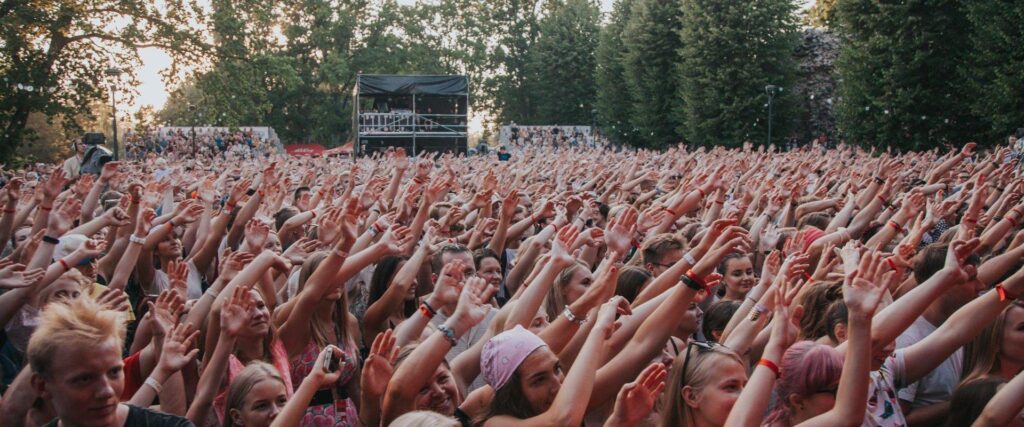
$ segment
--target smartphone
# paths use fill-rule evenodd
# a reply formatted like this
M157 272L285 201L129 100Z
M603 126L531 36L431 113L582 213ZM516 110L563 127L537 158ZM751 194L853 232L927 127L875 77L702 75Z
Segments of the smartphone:
M334 352L335 346L329 344L324 350L326 360L323 366L324 373L331 373L337 371L339 367L339 360L334 357Z

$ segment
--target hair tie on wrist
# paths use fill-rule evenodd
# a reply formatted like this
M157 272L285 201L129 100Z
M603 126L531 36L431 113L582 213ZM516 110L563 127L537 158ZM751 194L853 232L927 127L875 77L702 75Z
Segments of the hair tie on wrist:
M67 262L62 258L58 260L58 262L64 270L66 272L70 270L70 268Z
M1003 284L1001 283L997 285L996 284L995 289L999 297L999 302L1004 302L1008 300L1014 300L1018 298L1018 295L1015 295L1006 290Z

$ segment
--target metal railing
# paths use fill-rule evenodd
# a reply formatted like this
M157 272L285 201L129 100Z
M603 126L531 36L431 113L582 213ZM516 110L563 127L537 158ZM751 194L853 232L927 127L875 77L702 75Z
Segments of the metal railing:
M465 135L467 131L466 115L454 114L417 114L410 112L398 112L384 113L363 112L358 115L358 130L360 135L388 135L417 133L422 134Z

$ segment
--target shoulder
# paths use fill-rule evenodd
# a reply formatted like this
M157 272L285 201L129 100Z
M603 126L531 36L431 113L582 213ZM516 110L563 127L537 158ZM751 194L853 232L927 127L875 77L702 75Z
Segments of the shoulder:
M182 417L135 406L129 405L129 414L124 423L124 427L194 427L193 423L187 419Z

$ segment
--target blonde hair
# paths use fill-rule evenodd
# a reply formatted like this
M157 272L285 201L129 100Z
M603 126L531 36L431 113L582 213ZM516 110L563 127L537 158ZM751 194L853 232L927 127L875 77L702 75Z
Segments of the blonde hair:
M232 380L226 397L223 427L230 427L234 426L233 418L230 414L231 410L241 410L244 404L245 399L256 385L265 380L275 380L279 382L284 386L286 385L281 375L273 365L260 361L255 361L250 363Z
M966 384L974 380L981 379L989 376L1000 369L1000 362L1004 344L1003 336L1008 314L1015 309L1024 309L1024 305L1015 301L1008 306L965 347L963 367L963 378L961 385Z
M544 302L544 307L549 319L556 319L562 312L568 303L563 296L563 290L570 282L576 271L581 268L589 270L589 265L577 259L574 264L562 270L557 277L553 285L550 287L549 292ZM585 313L580 315L585 317Z
M33 372L44 377L50 374L51 363L58 351L69 351L69 345L81 344L93 348L98 344L113 339L117 347L121 349L126 331L121 313L107 310L88 298L79 298L67 302L51 304L44 309L39 319L39 324L30 338L26 353Z
M395 419L388 427L459 427L461 424L454 419L431 411L413 411L405 414Z
M741 359L735 352L721 345L715 345L707 350L702 349L695 346L687 345L687 350L677 355L672 364L672 371L661 401L661 408L660 412L663 416L660 426L665 427L690 427L694 425L692 411L682 397L682 389L688 386L695 393L700 393L707 384L715 377L718 370L710 369L711 363L722 358L733 360L742 365ZM685 384L683 367L686 363ZM690 359L688 365L686 361L687 353Z

